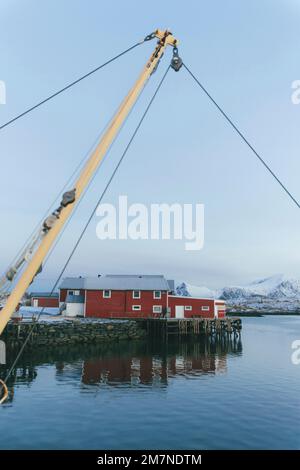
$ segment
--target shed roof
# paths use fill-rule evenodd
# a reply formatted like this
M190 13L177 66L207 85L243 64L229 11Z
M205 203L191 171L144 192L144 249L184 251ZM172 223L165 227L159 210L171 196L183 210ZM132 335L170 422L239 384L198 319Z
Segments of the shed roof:
M66 303L77 303L84 304L85 300L83 295L72 295L68 294L66 298Z
M60 285L60 289L72 289L95 290L151 290L169 291L169 284L163 275L105 275L98 277L76 278L65 278Z
M31 298L41 298L45 297L50 298L58 298L59 296L60 295L56 292L53 293L49 292L31 292L30 295Z

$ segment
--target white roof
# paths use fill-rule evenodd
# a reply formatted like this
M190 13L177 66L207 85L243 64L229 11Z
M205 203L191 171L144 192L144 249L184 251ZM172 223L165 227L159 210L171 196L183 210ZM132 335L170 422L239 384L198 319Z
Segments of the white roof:
M169 291L169 284L163 275L104 275L97 277L89 277L85 278L81 277L77 278L65 278L62 282L59 288L62 289L72 289L95 290L151 290Z

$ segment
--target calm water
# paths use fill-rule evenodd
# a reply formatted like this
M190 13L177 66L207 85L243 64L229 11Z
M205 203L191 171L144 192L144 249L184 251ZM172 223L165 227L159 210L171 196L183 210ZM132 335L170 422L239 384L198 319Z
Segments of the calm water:
M268 448L300 449L300 365L296 366L291 363L291 342L300 338L300 318L294 317L243 318L243 330L240 342L229 344L191 343L170 343L167 347L141 342L93 348L85 347L25 355L11 383L11 402L0 408L1 434L0 446L4 449L115 449L149 448L166 449L170 448L223 449L249 449ZM4 366L0 366L0 373L5 374Z

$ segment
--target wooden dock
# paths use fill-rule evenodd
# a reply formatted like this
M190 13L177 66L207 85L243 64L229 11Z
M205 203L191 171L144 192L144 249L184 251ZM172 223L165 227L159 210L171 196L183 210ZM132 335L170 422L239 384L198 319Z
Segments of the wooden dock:
M190 335L197 336L232 336L236 337L239 336L242 328L242 322L240 318L234 317L230 317L221 319L199 318L182 319L170 318L148 319L146 320L147 324L146 326L148 335L151 337L158 337L167 338L171 336L186 336Z

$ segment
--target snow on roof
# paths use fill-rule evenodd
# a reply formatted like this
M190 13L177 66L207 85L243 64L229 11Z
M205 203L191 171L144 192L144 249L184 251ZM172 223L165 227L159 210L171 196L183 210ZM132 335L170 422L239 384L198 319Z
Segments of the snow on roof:
M56 292L57 293L45 292L31 292L30 295L31 299L32 298L36 297L34 298L49 297L58 298L59 296L60 295Z
M169 291L169 286L168 282L163 275L104 275L99 277L77 278L65 278L60 285L60 289L74 289L97 290L151 290Z

